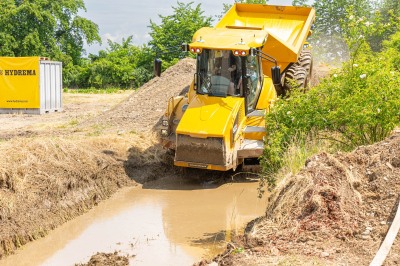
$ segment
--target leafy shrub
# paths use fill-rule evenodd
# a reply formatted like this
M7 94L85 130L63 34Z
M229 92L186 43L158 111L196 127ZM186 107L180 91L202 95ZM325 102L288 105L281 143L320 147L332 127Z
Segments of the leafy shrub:
M337 71L323 81L316 87L305 93L294 90L289 97L277 101L271 111L266 117L267 133L267 140L261 162L269 187L272 188L275 184L274 174L282 165L284 155L293 138L305 140L310 137L315 138L324 138L330 140L344 150L349 150L357 146L370 144L385 138L400 121L400 74L396 65L398 56L400 52L396 47L400 38L399 34L393 37L391 41L386 43L386 50L381 53L369 53L365 55L359 54L358 58L344 65L342 69Z

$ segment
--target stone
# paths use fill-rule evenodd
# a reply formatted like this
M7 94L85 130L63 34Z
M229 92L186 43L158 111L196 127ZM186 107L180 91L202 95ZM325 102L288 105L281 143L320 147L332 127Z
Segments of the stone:
M367 179L368 177L369 182L371 182L377 179L377 176L375 172L368 170L366 173Z
M364 236L368 236L370 233L370 231L366 230L361 234Z
M395 158L392 159L391 164L393 167L400 168L400 158L395 157Z
M330 254L327 252L321 252L321 257L325 258L323 257L329 257Z
M394 170L394 167L390 164L392 163L386 162L386 165L389 169Z

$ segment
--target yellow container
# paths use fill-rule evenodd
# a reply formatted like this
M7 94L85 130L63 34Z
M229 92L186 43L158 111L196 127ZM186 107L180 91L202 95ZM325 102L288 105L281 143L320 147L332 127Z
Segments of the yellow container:
M51 112L57 112L62 110L62 66L61 62L50 61L39 57L0 57L0 113L18 113L41 114Z

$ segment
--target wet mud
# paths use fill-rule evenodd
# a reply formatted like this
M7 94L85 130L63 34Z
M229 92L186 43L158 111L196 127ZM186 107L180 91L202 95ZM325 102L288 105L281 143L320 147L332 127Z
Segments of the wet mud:
M204 181L192 179L169 177L146 183L145 187L124 188L108 200L104 201L87 213L57 228L44 238L28 244L15 254L1 261L0 265L71 265L88 262L91 256L100 252L113 253L117 251L122 256L129 258L130 263L136 265L189 265L202 258L209 258L221 251L231 239L232 235L242 232L247 222L263 214L266 206L266 199L257 199L258 180L242 180L238 182Z

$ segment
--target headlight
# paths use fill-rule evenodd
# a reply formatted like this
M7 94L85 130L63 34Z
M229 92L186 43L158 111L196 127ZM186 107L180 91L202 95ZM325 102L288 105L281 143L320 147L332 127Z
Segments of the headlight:
M162 126L167 127L169 126L168 120L162 120Z
M164 136L168 136L168 130L166 129L162 129L161 131L161 135Z

